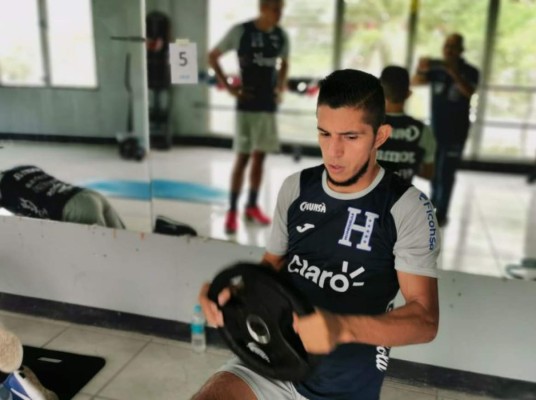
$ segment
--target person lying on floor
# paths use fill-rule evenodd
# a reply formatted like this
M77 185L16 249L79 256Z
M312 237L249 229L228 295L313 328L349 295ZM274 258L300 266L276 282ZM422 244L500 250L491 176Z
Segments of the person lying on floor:
M99 193L92 190L76 186L59 180L48 174L39 167L31 165L24 165L5 170L0 172L0 207L5 209L14 214L28 217L37 218L124 229L125 226L118 214L105 197Z

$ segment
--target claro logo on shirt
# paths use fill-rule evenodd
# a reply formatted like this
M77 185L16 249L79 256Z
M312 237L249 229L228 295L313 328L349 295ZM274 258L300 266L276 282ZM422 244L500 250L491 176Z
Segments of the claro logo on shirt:
M321 288L328 287L337 292L346 292L352 286L356 287L363 286L365 282L357 282L353 280L366 271L362 266L349 273L349 264L347 261L343 261L341 269L341 273L335 273L332 271L322 270L317 266L309 264L308 260L304 259L300 259L299 255L294 255L287 268L290 273L296 273L313 282Z

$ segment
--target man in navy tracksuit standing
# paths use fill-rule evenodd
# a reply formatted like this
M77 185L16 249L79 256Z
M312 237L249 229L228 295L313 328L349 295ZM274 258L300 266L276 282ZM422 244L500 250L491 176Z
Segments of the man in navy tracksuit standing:
M436 212L439 225L446 225L449 205L455 180L455 173L461 160L465 143L468 136L470 124L469 117L471 96L475 93L479 79L479 71L473 66L467 63L461 56L464 50L463 36L455 32L447 37L443 46L443 60L434 60L427 58L421 58L412 81L415 85L430 84L432 92L431 126L436 137L437 147L435 165L435 175L432 181L432 202L437 207Z

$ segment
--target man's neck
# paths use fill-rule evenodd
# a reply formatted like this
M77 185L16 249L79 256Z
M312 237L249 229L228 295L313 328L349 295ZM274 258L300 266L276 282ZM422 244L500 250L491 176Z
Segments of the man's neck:
M458 66L463 64L464 60L463 61L463 57L459 56L461 57L456 57L448 59L444 59L445 63L450 65L454 65Z
M403 113L404 111L404 103L395 103L391 102L388 100L386 100L386 107L385 109L386 113Z
M260 31L267 32L274 28L274 25L273 25L265 20L262 16L261 16L257 18L254 23L256 28L260 30Z

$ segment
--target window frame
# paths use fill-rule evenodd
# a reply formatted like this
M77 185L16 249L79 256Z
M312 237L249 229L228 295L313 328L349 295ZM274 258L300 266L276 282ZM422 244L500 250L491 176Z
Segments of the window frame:
M48 30L49 24L47 10L48 0L34 0L37 6L38 20L38 27L43 73L43 79L42 84L31 83L25 84L18 83L14 84L5 83L0 81L0 87L12 89L50 89L70 91L72 90L79 91L98 91L100 86L99 73L96 54L96 49L94 16L92 11L90 15L90 23L92 27L92 33L93 59L95 67L95 86L67 85L56 85L52 83L52 66L50 58L50 48ZM87 0L91 10L93 11L92 0Z

